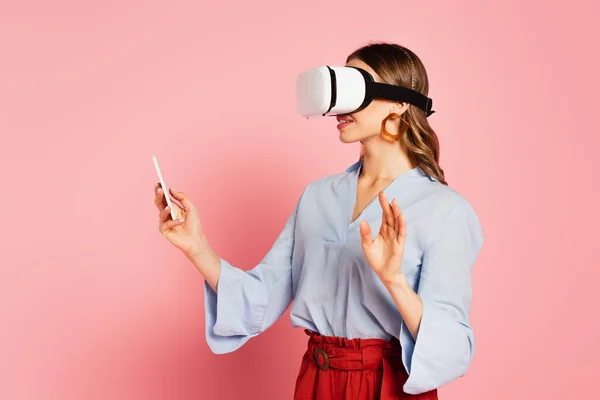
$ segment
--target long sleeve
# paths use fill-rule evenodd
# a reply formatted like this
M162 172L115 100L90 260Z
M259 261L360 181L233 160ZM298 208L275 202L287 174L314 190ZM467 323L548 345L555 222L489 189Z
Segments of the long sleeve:
M470 204L466 203L453 211L445 218L425 249L423 259L420 279L417 291L423 303L423 314L416 340L413 340L405 324L401 326L400 338L404 351L403 358L409 377L404 386L404 392L411 394L418 394L444 385L464 375L473 358L474 352L474 335L469 322L471 299L471 269L481 249L484 239L478 218Z
M216 292L205 282L206 339L210 349L216 354L224 354L238 349L251 338L266 330L285 312L292 300L291 268L296 216L299 203L298 202L279 236L270 250L260 263L248 272L235 267L221 257L221 269Z

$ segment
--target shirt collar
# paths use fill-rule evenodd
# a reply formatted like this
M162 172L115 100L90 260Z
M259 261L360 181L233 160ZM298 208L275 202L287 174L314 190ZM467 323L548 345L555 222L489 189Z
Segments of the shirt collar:
M346 172L352 172L358 170L362 165L362 159L358 159L360 160L356 162L350 166L346 169Z

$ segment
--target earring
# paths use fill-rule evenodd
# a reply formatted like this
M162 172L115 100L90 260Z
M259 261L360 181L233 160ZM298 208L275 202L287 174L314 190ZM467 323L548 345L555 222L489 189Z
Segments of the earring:
M402 118L399 114L392 112L382 121L381 134L384 136L389 138L393 140L397 140L401 137L403 133L405 133L409 126L407 121ZM386 124L389 119L397 119L397 118L401 120L400 133L396 135L391 133L386 130Z

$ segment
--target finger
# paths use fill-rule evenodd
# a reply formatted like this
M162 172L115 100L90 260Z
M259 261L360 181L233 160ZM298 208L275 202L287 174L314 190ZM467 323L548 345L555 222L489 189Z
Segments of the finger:
M159 222L161 223L167 221L167 220L183 218L185 217L185 212L179 207L175 205L171 207L167 206L160 211L159 214ZM173 213L175 216L174 218L172 217L171 208L173 209Z
M399 238L401 242L405 240L406 238L406 221L404 217L404 214L400 212L399 219Z
M393 227L393 214L391 208L391 207L384 192L382 191L381 190L379 197L380 202L383 212L384 223L391 227Z
M157 182L155 185L154 189L155 197L159 192L163 192L164 194L164 191L160 182Z
M383 237L387 237L388 235L389 229L390 229L388 224L386 214L384 209L382 209L382 216L380 228L379 233L379 235Z
M166 222L167 220L171 219L171 215L170 213L171 209L169 206L165 206L159 213L159 222L162 223Z
M401 242L405 239L406 235L406 222L404 218L404 216L396 202L394 205L396 218L398 227L396 233L397 239Z
M156 193L154 202L158 209L161 210L167 205L166 199L165 199L163 191L161 187L158 187Z
M361 243L363 247L367 247L371 245L374 241L371 236L371 230L369 225L367 221L363 220L360 223L359 227L361 239Z
M398 222L398 215L396 199L394 198L393 198L391 203L391 207L393 216L393 224L392 228L394 232L394 235L397 234L399 225Z
M181 203L185 211L188 211L194 208L194 206L185 193L175 190L172 187L170 190L173 197Z
M173 228L184 224L186 219L182 218L181 219L173 220L169 220L163 223L159 226L159 231L165 236L171 232Z
M161 210L166 206L168 205L168 204L164 195L164 191L159 187L157 190L157 196L155 199L155 203L158 209ZM171 201L172 207L176 214L180 214L183 209L179 204L174 198L173 196L169 196L169 197Z

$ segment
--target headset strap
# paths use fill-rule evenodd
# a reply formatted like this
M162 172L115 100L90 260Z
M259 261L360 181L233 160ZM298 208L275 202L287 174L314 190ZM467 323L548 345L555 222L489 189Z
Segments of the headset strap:
M384 83L371 81L366 81L368 97L401 102L406 102L422 109L428 117L435 112L432 108L432 99L412 89Z

